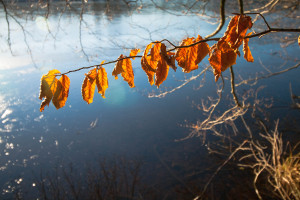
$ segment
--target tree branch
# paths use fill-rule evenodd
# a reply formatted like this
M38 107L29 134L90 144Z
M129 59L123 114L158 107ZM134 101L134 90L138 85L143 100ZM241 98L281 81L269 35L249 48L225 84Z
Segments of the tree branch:
M235 80L234 76L234 72L232 66L230 66L231 80L231 92L233 96L233 98L235 102L238 107L242 107L238 100L237 96L235 92L235 89L234 78Z

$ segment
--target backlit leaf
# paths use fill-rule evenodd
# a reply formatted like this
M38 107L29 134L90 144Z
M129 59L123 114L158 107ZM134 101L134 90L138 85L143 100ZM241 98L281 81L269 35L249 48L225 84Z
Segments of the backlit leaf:
M101 66L98 70L97 76L96 79L96 84L98 89L98 93L100 93L104 99L105 97L105 91L108 87L108 83L107 74L104 68L102 67Z
M96 83L95 77L94 79L91 79L95 76L93 76L95 69L95 68L91 70L90 71L86 76L83 82L82 87L82 96L83 100L87 102L89 104L93 102L94 92Z
M152 85L154 84L154 75L156 71L157 66L157 62L153 62L151 59L151 54L149 57L148 54L151 48L152 50L153 43L150 43L146 48L144 51L143 55L141 59L141 64L142 68L146 73L147 74L149 83Z
M236 59L238 54L240 57L239 47L242 43L246 34L247 30L251 28L253 24L250 17L245 15L237 15L231 19L228 26L226 31L221 39L216 44L212 46L209 61L214 71L215 81L217 81L222 72L232 65L236 64ZM250 48L246 53L250 61L251 59L250 54Z
M249 38L247 38L243 40L243 46L244 58L249 62L254 62L254 60L250 50L249 45L248 47ZM246 35L249 36L253 33L251 31L249 34Z
M70 79L66 75L62 75L60 79L57 82L57 88L53 97L52 101L55 107L58 109L64 106L67 100L69 92L70 83Z
M136 56L140 51L140 49L134 49L132 50L131 51L129 56L131 56L129 57ZM135 57L131 58L134 59L135 59Z
M179 66L183 68L182 71L188 73L194 70L198 69L198 65L202 60L209 52L209 47L207 43L203 42L193 46L184 48L179 48L176 53L175 58L177 61ZM180 46L187 46L202 40L201 36L197 36L199 37L196 40L194 37L185 39L181 42Z
M300 45L300 36L299 34L298 41L299 47Z
M122 64L123 72L121 74L123 78L128 84L131 88L135 87L134 82L134 75L132 67L132 64L130 59L124 59Z
M52 99L57 87L57 81L56 74L60 74L60 71L59 71L55 69L54 70L50 70L47 74L42 76L41 80L40 91L39 99L42 100L43 100L40 107L40 112L42 112L43 111L45 106L48 105L48 107ZM44 97L44 101L43 99Z
M122 62L123 64L123 58L124 58L123 54L121 54L118 59L117 63L115 64L115 68L113 70L112 75L115 76L115 79L118 79L118 75L122 73L123 71Z
M155 85L158 87L165 81L168 75L169 68L169 64L168 66L166 59L170 61L168 62L172 62L171 59L172 58L169 58L166 52L166 47L165 45L161 43L160 48L161 53L157 57L158 62L156 74L155 72Z

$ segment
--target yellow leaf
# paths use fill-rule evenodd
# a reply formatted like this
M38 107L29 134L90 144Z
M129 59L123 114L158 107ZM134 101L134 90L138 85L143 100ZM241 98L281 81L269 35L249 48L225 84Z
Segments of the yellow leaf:
M124 58L123 54L121 54L118 59L117 63L115 64L115 68L113 70L112 75L115 76L115 79L119 79L118 78L117 76L123 72L122 64L123 62L123 58Z
M124 59L122 64L123 72L121 74L123 78L128 84L131 88L135 87L134 82L134 73L132 68L132 64L130 59Z
M141 59L141 64L142 68L146 73L148 77L149 82L152 86L154 83L154 76L157 66L157 62L153 62L151 59L151 54L149 57L148 54L151 48L152 50L153 43L150 43L146 48Z
M254 62L254 60L250 50L249 45L248 47L249 38L247 38L243 40L243 46L244 58L249 62ZM249 36L253 33L251 31L249 34L246 35Z
M85 74L90 80L94 80L97 76L97 69L95 68L91 70L87 73L89 74Z
M69 92L70 83L70 79L66 75L62 75L60 79L57 82L57 88L53 97L52 101L55 107L58 109L64 106L67 100Z
M96 80L95 79L91 79L89 78L89 74L93 74L95 69L93 69L87 74L86 75L86 76L83 82L82 87L82 94L83 100L87 102L89 104L93 102L94 93L96 82Z
M104 68L102 67L101 66L98 70L98 72L96 80L96 84L98 89L98 93L100 93L104 99L105 97L105 91L108 87L108 83L107 74Z
M298 41L299 47L300 45L300 36L299 34Z
M41 80L40 93L39 98L41 101L44 97L45 98L42 102L40 108L40 112L42 112L43 111L45 106L48 105L49 107L49 103L50 103L55 92L57 87L57 81L56 74L60 74L60 71L59 71L55 69L49 71L48 74L42 76Z
M131 56L129 57L136 56L140 51L140 49L134 49L132 50L131 51L129 56ZM131 58L134 59L135 59L135 57Z

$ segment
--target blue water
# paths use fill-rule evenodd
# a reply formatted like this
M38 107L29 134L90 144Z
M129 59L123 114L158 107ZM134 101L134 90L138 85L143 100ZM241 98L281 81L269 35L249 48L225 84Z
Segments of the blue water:
M41 76L53 68L65 72L79 67L97 65L103 60L110 61L116 59L121 54L128 55L131 48L144 48L149 42L166 38L177 44L185 37L200 34L204 36L212 32L217 25L207 23L199 17L186 15L176 16L152 7L146 7L137 12L119 14L111 17L99 12L88 11L83 17L81 36L82 48L80 43L79 15L73 13L62 15L58 27L59 13L51 14L47 22L42 15L27 19L19 18L26 31L26 38L31 54L24 40L24 35L20 26L11 19L11 42L12 54L9 50L6 40L7 34L6 29L1 29L0 80L0 115L1 119L0 130L0 185L2 196L7 197L12 194L11 182L31 188L35 186L34 176L43 171L51 170L58 163L72 163L76 166L80 167L101 157L110 157L114 155L124 155L130 158L138 158L145 161L158 162L153 149L165 150L164 155L172 154L172 149L189 143L185 141L180 144L173 141L186 137L191 131L183 126L205 118L193 105L210 96L216 97L216 86L212 72L207 72L204 87L197 89L201 83L200 78L163 98L148 98L148 94L169 90L181 84L185 77L196 75L199 70L190 74L183 74L179 68L176 73L170 70L168 79L163 84L160 90L148 84L147 77L141 68L139 59L133 61L136 88L130 89L120 76L117 81L110 75L113 69L113 64L105 66L110 80L105 99L95 92L93 104L88 105L81 99L81 85L87 70L72 73L68 75L71 81L70 91L66 106L58 110L51 104L41 113L39 109L41 101L38 99ZM233 69L244 78L253 77L258 73L267 73L261 66L259 60L272 71L280 70L299 62L299 46L293 44L286 49L290 58L287 62L275 52L283 52L279 44L275 43L262 44L261 39L255 38L250 43L255 63L247 63L241 56ZM266 84L266 89L262 90L261 95L274 98L275 105L289 106L289 83L291 83L295 94L300 94L299 70L297 69L267 80L263 80L253 88ZM230 84L227 80L225 91L230 97ZM240 95L249 86L241 86L237 88ZM6 22L2 13L0 17L1 24ZM228 70L224 73L225 79L230 76ZM206 57L201 66L204 67L208 62ZM274 112L276 116L282 114Z

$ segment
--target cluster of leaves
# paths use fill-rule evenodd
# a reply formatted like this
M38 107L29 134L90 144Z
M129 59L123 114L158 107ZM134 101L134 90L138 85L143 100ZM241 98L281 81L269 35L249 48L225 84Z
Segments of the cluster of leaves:
M235 15L231 20L223 37L218 40L218 42L211 47L204 41L200 35L196 38L193 37L184 39L179 46L175 47L176 53L167 50L165 44L158 41L150 43L146 48L142 56L136 56L140 51L140 49L131 50L129 57L125 57L122 53L116 61L115 67L112 74L117 80L119 73L130 87L135 87L134 82L134 73L132 67L131 59L135 59L135 57L141 57L141 66L147 75L149 83L158 87L166 80L170 67L176 72L175 60L181 68L183 72L188 73L194 70L198 69L198 64L209 54L209 59L210 64L213 69L216 82L223 71L236 63L237 55L240 56L239 48L243 42L244 58L249 62L254 62L248 43L251 32L247 34L248 29L251 29L252 25L251 17L244 15ZM50 70L47 75L42 75L40 93L40 99L45 98L42 103L40 109L41 113L44 109L44 107L52 101L56 108L58 109L64 106L68 96L70 82L69 78L65 74L61 74L58 70ZM88 104L93 102L95 86L97 85L98 91L104 99L105 90L108 88L107 74L102 65L108 64L103 61L100 65L95 67L87 73L82 85L82 97ZM62 76L59 80L55 76ZM300 46L300 35L298 41Z

